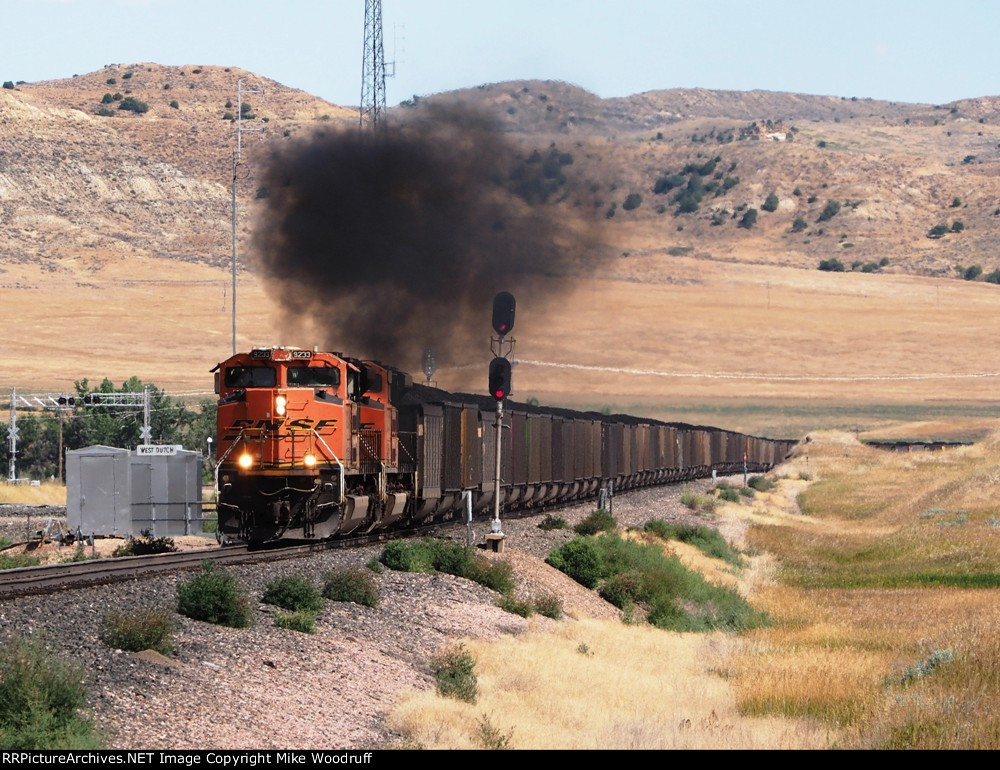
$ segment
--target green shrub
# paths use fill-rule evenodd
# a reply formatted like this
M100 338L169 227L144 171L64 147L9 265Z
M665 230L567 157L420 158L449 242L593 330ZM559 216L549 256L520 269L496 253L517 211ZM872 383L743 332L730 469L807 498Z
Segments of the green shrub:
M994 284L1000 284L1000 269L996 269L984 277L984 281Z
M818 267L819 270L829 272L844 272L845 268L843 263L839 259L831 258L832 259L821 260Z
M538 524L538 528L547 531L559 529L564 529L568 528L568 523L564 518L556 516L547 513L543 520Z
M113 102L113 97L111 93L105 93L102 98L101 101L102 104L109 104Z
M949 229L946 224L941 223L932 227L927 234L928 238L936 239L942 237L948 233Z
M776 484L762 475L753 475L748 480L747 485L757 491L766 492L775 488Z
M953 199L949 207L956 208L961 207L962 203L961 198L956 196Z
M111 117L115 115L114 111L110 109L102 107L103 108L98 109L95 114L102 117Z
M506 733L502 732L499 728L495 727L487 715L484 713L478 724L480 742L483 748L487 750L506 750L511 748L510 743L514 730L511 726Z
M754 497L755 492L751 487L745 486L740 488L739 492L742 496L750 498Z
M135 652L151 649L167 654L172 648L169 638L173 628L173 616L168 610L162 609L147 608L133 611L110 611L103 619L100 638L106 644L117 649Z
M590 544L597 561L595 571L601 583L600 588L601 595L624 610L627 616L636 617L635 607L643 608L650 623L662 628L685 631L701 631L714 629L741 630L760 626L767 622L766 615L756 612L737 591L708 583L701 575L684 567L677 558L667 556L656 544L642 544L613 535L600 538L578 538ZM558 552L578 541L571 541L550 554L550 560Z
M695 510L699 506L700 499L698 495L690 490L686 489L682 491L680 498L680 502L691 510Z
M601 563L595 540L591 538L579 537L552 550L546 560L550 565L563 572L580 584L588 588L595 588L601 577Z
M520 599L516 597L511 593L506 593L500 599L496 605L505 611L527 618L534 614L535 609L532 602Z
M127 80L132 78L133 73L131 72L127 72L123 74L123 80Z
M761 207L764 210L768 212L773 212L777 210L780 201L775 192L771 192L767 197Z
M955 220L952 224L951 228L951 232L956 233L962 232L965 228L964 223L959 220Z
M172 100L169 104L169 106L173 109L179 109L179 104L177 100Z
M275 613L274 623L276 627L288 629L310 634L315 633L315 617L314 613L307 611L296 611L288 613L280 612Z
M274 579L269 582L262 597L264 603L275 605L287 610L315 613L319 612L323 607L322 596L314 584L305 577L294 575Z
M743 561L739 554L733 549L717 530L703 525L683 523L671 523L663 520L655 519L647 522L644 526L644 530L665 539L681 541L693 545L707 555L716 558L721 559L735 566L742 566Z
M964 271L962 276L965 281L975 281L982 273L982 268L978 265L974 265L966 268Z
M671 175L664 175L658 178L654 185L653 190L654 194L664 194L671 191L672 189L682 187L686 182L685 176L677 174Z
M475 660L461 644L456 647L443 651L434 657L431 663L431 671L434 676L438 693L444 697L449 697L475 704L478 694L478 681L475 671Z
M236 628L248 627L251 623L252 617L248 600L237 580L232 574L219 570L210 562L205 562L198 574L191 579L178 584L178 612L193 619Z
M730 488L720 489L718 497L721 500L734 503L739 502L739 493L736 489Z
M12 81L4 81L2 85L3 88L9 90L14 90L15 86L14 82Z
M746 229L751 229L756 224L758 213L756 209L750 207L744 214L738 224L739 227Z
M345 567L333 570L327 573L322 594L328 599L340 602L351 602L372 608L376 607L380 598L378 588L369 572L362 568Z
M143 530L139 537L129 536L124 543L113 551L112 557L138 556L174 552L178 550L174 540L168 537L154 537L150 530Z
M0 553L0 570L18 569L26 567L38 566L41 562L40 557L23 554L6 554Z
M116 80L116 79L112 77L113 78L109 78L106 80L106 84L111 85L115 85L117 81Z
M594 511L573 528L577 534L584 535L592 535L602 532L609 532L617 529L617 523L609 511L600 509Z
M222 118L224 120L230 121L234 121L235 120L235 116L231 113L229 112L225 112Z
M642 196L638 193L633 192L627 196L622 205L622 209L629 211L633 210L641 206L642 200Z
M365 565L367 568L376 574L381 574L384 572L385 568L379 560L377 556L373 556Z
M19 751L100 749L101 742L82 711L86 706L86 689L82 669L48 653L39 641L16 640L0 647L0 751Z
M147 112L149 108L148 104L139 100L134 97L126 96L119 104L118 109L121 110L130 111L141 114Z
M493 560L476 553L474 549L451 541L424 539L417 541L393 541L387 544L380 558L381 562L391 569L410 572L442 572L471 580L494 590L505 593L513 589L513 569L507 561Z
M823 222L832 219L841 210L841 205L838 201L828 200L821 212L816 222Z

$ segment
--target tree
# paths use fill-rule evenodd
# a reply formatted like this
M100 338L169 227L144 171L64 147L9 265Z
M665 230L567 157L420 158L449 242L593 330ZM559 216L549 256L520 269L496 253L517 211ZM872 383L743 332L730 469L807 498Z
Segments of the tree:
M822 260L819 264L818 269L822 271L831 272L844 272L845 268L843 264L839 259L831 258L832 259Z
M794 221L792 227L792 232L796 233L805 230L808 226L806 221L801 217L797 217Z
M840 211L841 205L838 201L828 200L826 204L818 217L817 222L821 222L830 220Z
M982 273L982 268L978 265L974 265L965 269L962 276L965 281L975 281Z
M764 210L768 212L775 212L779 204L779 199L775 192L771 192L767 197L761 207Z
M753 227L757 220L758 213L756 209L751 208L746 211L737 226L750 230Z
M15 84L11 81L4 81L2 85L4 89L12 90L15 88Z
M636 209L641 205L642 197L639 193L630 193L626 198L622 205L622 209L630 211Z
M927 235L928 238L937 239L943 237L948 231L948 226L944 223L933 226L930 230Z
M139 114L147 112L149 108L148 104L139 100L134 97L128 96L123 99L119 104L118 110L122 110L131 111Z

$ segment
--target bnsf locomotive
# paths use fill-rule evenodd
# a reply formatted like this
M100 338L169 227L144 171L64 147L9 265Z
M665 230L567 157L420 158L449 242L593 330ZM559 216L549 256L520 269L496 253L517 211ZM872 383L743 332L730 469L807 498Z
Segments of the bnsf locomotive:
M347 533L385 529L395 523L449 518L463 507L464 493L470 493L474 512L492 507L495 469L495 400L487 396L451 393L412 383L408 374L374 361L359 360L339 354L290 348L258 348L223 361L215 368L218 403L217 473L219 533L250 542L320 539ZM501 503L507 508L525 508L591 497L610 484L617 490L725 473L766 471L787 454L795 442L760 438L718 429L630 417L508 403L502 436Z

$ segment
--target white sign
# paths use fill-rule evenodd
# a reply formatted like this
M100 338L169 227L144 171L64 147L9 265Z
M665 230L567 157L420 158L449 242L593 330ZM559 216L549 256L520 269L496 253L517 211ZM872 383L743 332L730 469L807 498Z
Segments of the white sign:
M136 456L169 456L176 455L179 451L183 449L183 445L140 445L136 447Z

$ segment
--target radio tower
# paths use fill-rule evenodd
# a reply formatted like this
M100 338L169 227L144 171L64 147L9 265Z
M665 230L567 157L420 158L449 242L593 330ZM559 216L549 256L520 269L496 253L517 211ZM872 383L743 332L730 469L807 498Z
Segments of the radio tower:
M381 0L365 0L365 21L362 74L362 89L360 107L360 124L362 128L377 129L385 119L386 99L385 87L386 67L384 55L382 21L382 7Z

